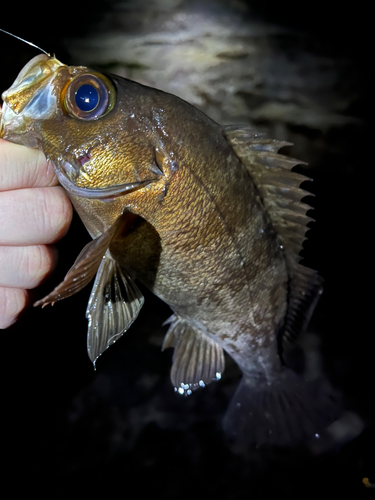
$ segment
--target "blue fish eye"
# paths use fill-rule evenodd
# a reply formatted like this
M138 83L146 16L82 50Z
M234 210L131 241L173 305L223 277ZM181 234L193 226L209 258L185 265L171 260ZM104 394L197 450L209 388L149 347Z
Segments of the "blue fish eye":
M77 105L80 110L87 112L93 111L97 106L99 102L99 95L97 89L93 86L89 84L84 84L79 87L75 93L75 100Z
M96 120L107 114L114 106L116 93L112 83L105 75L98 74L92 73L84 73L73 78L63 90L61 94L61 103L63 107L72 117L82 120Z

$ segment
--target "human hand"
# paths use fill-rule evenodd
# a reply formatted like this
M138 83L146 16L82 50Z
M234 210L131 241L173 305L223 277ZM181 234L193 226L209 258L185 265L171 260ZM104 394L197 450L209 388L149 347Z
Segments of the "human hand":
M72 208L66 192L59 186L52 167L41 152L8 142L0 138L0 328L7 328L16 321L18 316L26 306L28 301L28 290L37 287L52 270L56 261L56 251L51 245L63 237L69 228L72 216Z

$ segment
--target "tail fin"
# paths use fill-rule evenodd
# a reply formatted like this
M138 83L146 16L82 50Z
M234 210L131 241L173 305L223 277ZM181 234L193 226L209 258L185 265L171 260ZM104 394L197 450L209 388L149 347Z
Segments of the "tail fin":
M280 373L279 377L270 383L264 377L244 375L233 397L223 423L224 430L234 451L243 452L250 448L266 445L283 446L294 446L320 439L325 429L339 416L339 405L337 399L332 390L326 389L322 383L318 384L307 382L290 369L284 368Z

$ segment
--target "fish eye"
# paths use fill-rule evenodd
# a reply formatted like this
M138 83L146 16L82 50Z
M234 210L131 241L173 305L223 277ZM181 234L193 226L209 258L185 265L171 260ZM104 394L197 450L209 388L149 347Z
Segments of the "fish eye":
M89 112L94 111L97 106L99 102L99 94L95 87L89 84L84 84L79 87L75 93L75 101L78 108L82 111Z
M71 80L65 90L63 100L65 108L70 115L76 118L86 120L91 120L99 118L109 112L113 107L115 96L115 92L112 83L103 75L88 73L76 77Z

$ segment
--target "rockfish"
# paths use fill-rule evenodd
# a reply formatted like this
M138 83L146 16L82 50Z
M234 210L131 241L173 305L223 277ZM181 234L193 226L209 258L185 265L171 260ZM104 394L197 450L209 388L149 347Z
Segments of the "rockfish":
M93 239L82 251L62 283L36 305L52 304L79 291L96 275L86 314L88 321L88 355L93 362L130 327L142 307L143 297L135 282L138 280L169 305L173 312L163 346L174 348L171 381L177 392L186 394L221 377L224 367L224 349L235 361L244 374L224 420L224 428L230 437L259 445L265 442L284 444L315 436L327 418L308 383L286 366L286 356L297 335L305 329L322 289L322 281L317 272L301 265L299 255L310 218L306 214L310 207L301 201L308 193L299 187L306 177L291 170L300 162L277 153L286 144L240 126L220 126L190 104L175 96L114 75L104 75L82 66L66 66L54 57L42 54L32 59L23 69L11 87L2 96L4 101L0 136L10 141L41 150L53 165L57 176Z

